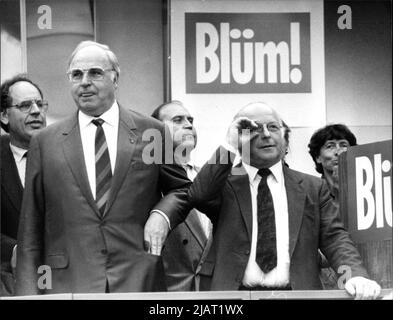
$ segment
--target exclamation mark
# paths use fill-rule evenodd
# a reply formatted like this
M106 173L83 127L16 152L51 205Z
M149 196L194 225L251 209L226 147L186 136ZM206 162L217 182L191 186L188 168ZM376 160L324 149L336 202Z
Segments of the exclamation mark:
M300 65L300 25L297 21L296 23L290 23L290 31L291 51L291 64L294 65ZM302 77L302 73L300 69L295 67L291 70L290 74L291 82L297 84L301 81Z

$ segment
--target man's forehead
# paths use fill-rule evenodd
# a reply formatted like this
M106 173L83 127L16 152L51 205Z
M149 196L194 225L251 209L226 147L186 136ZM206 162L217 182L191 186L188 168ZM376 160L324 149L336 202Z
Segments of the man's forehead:
M73 67L85 65L90 66L105 66L105 67L110 65L110 62L106 53L103 49L96 46L89 46L79 50L75 55L72 60L70 66Z
M263 122L266 120L270 121L272 120L276 121L280 121L280 118L276 111L267 105L262 103L254 103L256 104L252 104L245 107L239 112L238 117L246 117L252 120L258 120Z
M40 97L40 94L38 90L35 86L30 83L26 81L18 81L11 86L9 92L10 96L15 100L24 100L24 99Z
M187 117L191 115L190 114L186 108L179 104L173 103L172 103L165 106L161 109L161 116L163 117L167 117L172 118L178 116L183 116Z
M348 140L344 138L339 138L335 139L337 138L334 138L326 140L326 143L332 142L336 142L340 143L343 142L347 142L348 144Z

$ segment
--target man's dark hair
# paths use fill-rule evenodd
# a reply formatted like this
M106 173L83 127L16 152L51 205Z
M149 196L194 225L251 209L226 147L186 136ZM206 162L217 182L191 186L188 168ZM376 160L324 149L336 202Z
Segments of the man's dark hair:
M173 100L163 103L156 108L150 116L156 119L161 121L160 115L161 109L162 109L166 106L172 104L177 104L181 106L183 106L183 105L180 101L176 100Z
M317 130L312 136L308 145L310 154L314 162L316 167L316 171L323 174L323 168L321 164L316 162L316 160L320 154L320 151L324 144L329 140L338 140L345 139L349 142L350 146L357 145L356 136L350 131L348 127L342 124L331 124Z
M21 81L30 83L34 86L36 87L40 94L41 98L43 98L43 95L41 90L38 86L38 85L28 78L26 74L19 74L10 79L5 81L1 86L1 112L2 112L6 109L12 106L12 99L9 95L9 91L11 86L12 86L16 83Z
M36 87L40 94L41 98L43 98L43 95L41 90L38 86L38 85L28 78L26 74L19 74L6 81L1 85L1 105L0 112L4 112L6 109L11 107L12 105L12 99L10 95L9 94L10 89L15 83L20 82L27 82L31 84L35 87ZM1 122L1 126L7 133L8 131L8 125L3 124L3 122Z

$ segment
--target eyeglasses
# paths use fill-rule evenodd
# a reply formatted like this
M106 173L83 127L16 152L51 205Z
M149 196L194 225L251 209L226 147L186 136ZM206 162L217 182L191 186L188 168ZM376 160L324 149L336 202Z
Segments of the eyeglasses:
M99 81L103 80L106 71L114 71L114 69L113 68L109 69L104 69L100 67L91 67L93 68L85 69L74 68L67 72L68 77L71 82L76 83L81 82L83 78L85 73L87 73L87 79L91 81Z
M343 149L345 152L350 146L348 141L337 141L339 142L333 141L327 141L323 146L324 149L327 150L338 150Z
M251 129L251 131L261 133L263 133L265 128L271 133L275 133L279 131L283 127L277 122L264 123L264 124L256 122L259 128Z
M30 100L22 101L21 103L13 105L11 106L18 109L22 112L24 113L28 113L30 112L33 105L35 104L41 112L46 112L48 109L48 102L45 100L34 99Z

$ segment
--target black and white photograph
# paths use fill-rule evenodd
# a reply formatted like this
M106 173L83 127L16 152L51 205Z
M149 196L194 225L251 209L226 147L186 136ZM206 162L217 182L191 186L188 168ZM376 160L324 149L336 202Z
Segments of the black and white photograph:
M284 0L0 0L1 43L1 145L0 149L1 257L0 305L18 300L114 300L145 301L141 315L158 319L219 317L248 318L249 307L270 300L393 300L392 157L392 0Z

